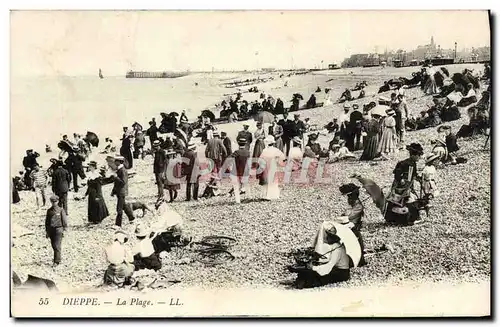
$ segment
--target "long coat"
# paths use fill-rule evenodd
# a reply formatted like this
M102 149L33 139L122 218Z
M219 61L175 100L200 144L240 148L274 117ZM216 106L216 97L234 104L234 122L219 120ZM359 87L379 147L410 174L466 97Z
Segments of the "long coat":
M71 181L71 177L68 171L64 168L60 166L53 172L52 177L52 190L54 194L58 194L67 193L69 189L69 184Z
M222 140L219 138L213 138L209 140L208 141L205 151L205 157L216 161L221 161L228 155L225 147Z
M116 175L113 180L114 180L114 184L111 195L123 196L127 196L128 194L128 174L125 168L122 166L116 171Z
M154 155L153 172L156 174L160 174L164 172L166 167L166 154L164 150L162 149L157 150Z
M97 224L101 222L105 218L109 216L109 212L103 197L102 192L103 179L101 177L97 176L93 178L90 175L87 184L87 190L85 195L88 196L88 218L89 222Z
M188 163L182 162L182 167L183 175L185 175L187 179L187 183L192 183L191 178L193 173L198 173L195 169L195 165L197 164L197 154L194 150L189 149L184 153L183 158L187 159Z

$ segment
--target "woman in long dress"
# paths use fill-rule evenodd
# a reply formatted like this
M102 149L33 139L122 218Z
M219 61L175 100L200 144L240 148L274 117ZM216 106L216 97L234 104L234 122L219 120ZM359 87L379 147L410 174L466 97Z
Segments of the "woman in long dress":
M284 144L282 139L283 133L283 129L282 125L278 124L277 119L278 121L277 116L272 127L272 132L276 143L275 146L277 148L281 151L283 152L284 148Z
M382 135L378 147L377 151L385 158L387 154L392 153L397 151L396 136L396 122L394 118L395 113L393 109L389 109L386 111L387 117L383 120Z
M261 154L265 147L265 143L264 141L268 135L262 125L262 122L257 122L257 129L254 133L254 138L256 141L254 148L253 154L253 158L259 158Z
M279 199L280 193L278 176L277 174L279 169L278 168L283 162L286 158L285 154L277 148L275 146L275 141L273 136L269 136L266 140L267 147L263 150L260 156L260 159L265 162L265 167L259 177L261 185L265 185L265 194L264 199L269 201L272 200Z
M167 169L165 171L165 187L169 192L169 198L170 196L169 203L173 202L177 198L180 187L179 179L181 178L181 161L176 156L176 152L171 148L166 149L167 159L166 165Z
M379 134L380 128L380 124L379 120L380 116L376 115L372 115L372 119L368 121L365 127L366 135L363 141L364 149L362 154L359 160L366 161L372 160L377 157L378 153Z
M124 137L122 140L122 145L120 149L120 155L124 157L125 159L125 165L124 165L126 169L131 169L133 166L133 158L131 148L132 147L131 140L134 137L131 135L124 135Z
M93 224L98 224L105 218L109 216L109 212L103 197L102 192L103 178L97 171L97 164L94 160L89 163L90 172L87 181L87 190L84 196L88 196L88 221Z

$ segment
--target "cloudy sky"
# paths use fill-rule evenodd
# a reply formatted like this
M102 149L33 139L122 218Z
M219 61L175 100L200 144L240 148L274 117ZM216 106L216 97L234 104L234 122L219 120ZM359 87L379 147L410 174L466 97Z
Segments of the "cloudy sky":
M14 11L11 15L11 71L12 75L79 75L96 74L99 67L108 75L121 75L129 69L142 70L178 70L247 69L267 67L285 68L296 67L313 67L321 63L338 62L353 53L363 53L388 49L400 49L410 50L421 44L428 44L431 36L444 48L453 48L454 41L458 42L459 49L489 45L489 24L487 11L306 11L215 12L109 11L40 11L36 12Z

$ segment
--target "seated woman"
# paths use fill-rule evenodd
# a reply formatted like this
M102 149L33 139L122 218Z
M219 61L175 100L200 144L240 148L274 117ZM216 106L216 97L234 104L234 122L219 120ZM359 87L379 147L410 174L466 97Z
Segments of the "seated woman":
M123 231L117 231L113 237L113 243L105 249L106 257L109 264L104 275L104 283L107 285L114 285L121 287L127 284L130 284L130 279L134 271L134 258L124 245L128 242L128 237Z
M329 153L329 158L328 163L336 162L341 160L345 160L354 159L355 155L351 153L345 145L345 141L341 140L338 144L332 144L332 149Z
M299 289L317 287L333 283L345 281L349 280L350 276L350 261L345 248L337 234L334 223L326 221L322 223L313 244L315 252L319 258L306 266L289 266L288 270L293 273L297 273L298 275L295 281L294 286Z
M456 135L457 138L466 137L470 137L479 134L484 134L489 126L489 119L488 115L486 111L474 106L466 110L470 120L468 125L462 125Z
M173 247L177 244L188 244L192 239L183 237L183 218L176 211L172 210L169 206L163 199L159 199L155 206L156 211L157 221L152 224L152 230L154 231L154 235L152 235L152 242L155 253L159 254L164 251L170 252L172 247Z
M150 232L143 224L138 224L136 227L135 234L139 242L135 246L133 251L134 255L134 262L135 270L147 269L151 269L156 271L161 269L161 262L159 257L157 253L155 253L155 249L153 245L153 240L156 235L156 232Z
M288 158L289 162L287 163L292 165L292 171L295 171L301 168L303 157L304 155L301 149L302 147L302 140L298 137L294 137L292 140L292 147L289 152Z
M310 98L309 99L306 104L306 109L308 109L315 108L317 104L316 102L316 98L314 94L311 94Z
M467 86L467 95L462 98L457 104L460 107L464 107L472 104L478 101L472 83L469 83Z
M338 102L340 103L341 102L349 101L353 100L353 98L349 89L346 88L344 92L341 95Z

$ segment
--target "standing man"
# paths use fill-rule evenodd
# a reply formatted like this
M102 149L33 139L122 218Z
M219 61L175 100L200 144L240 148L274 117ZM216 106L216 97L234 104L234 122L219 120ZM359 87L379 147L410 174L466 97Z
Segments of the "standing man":
M406 122L407 119L409 115L408 112L408 108L404 93L399 93L401 94L398 94L399 103L398 107L401 114L401 120L400 125L401 123L401 128L398 136L401 144L404 144L404 136L406 128L405 126Z
M300 114L294 114L293 128L294 134L292 137L298 136L300 139L304 141L303 139L303 135L306 130L306 127L303 121L301 120L300 119Z
M199 173L198 160L196 150L196 145L191 141L187 145L187 150L184 152L183 157L182 167L183 173L186 177L186 183L187 181L186 190L186 201L190 201L192 194L194 201L198 200L199 178Z
M293 125L294 127L293 121L289 120L288 117L288 112L285 111L283 114L283 119L278 122L278 124L282 126L283 132L282 138L283 142L283 146L284 146L286 151L286 155L288 156L290 151L290 143L293 137Z
M206 147L205 154L206 158L211 159L214 164L213 172L218 174L223 163L224 158L226 158L228 154L227 154L225 146L220 138L219 131L215 130L213 133L213 138L209 140Z
M347 128L349 123L350 117L349 115L350 105L346 103L345 105L344 103L344 113L340 115L338 121L340 125L340 138L346 140L347 136Z
M223 143L224 146L226 150L226 157L222 160L224 161L231 153L232 155L232 143L230 138L228 137L226 132L221 132L221 136Z
M363 115L361 111L359 111L359 107L356 103L353 106L354 111L350 114L349 118L349 122L347 132L346 147L352 152L361 149L361 141L362 131Z
M122 225L122 217L124 210L131 224L135 218L130 206L125 206L125 198L128 194L128 175L127 171L124 166L125 157L121 156L115 156L115 165L117 166L116 175L111 177L111 179L114 183L111 196L117 195L117 214L115 224L116 226L121 227Z
M150 121L149 123L149 127L150 126L146 132L146 133L149 138L151 147L153 147L153 145L154 141L158 140L158 130L154 121Z
M58 205L58 199L57 195L52 195L50 199L52 206L47 211L45 225L46 233L46 237L50 238L52 247L54 252L53 263L54 267L60 264L61 258L61 245L63 234L66 230L67 226L67 216L65 210Z
M71 176L67 170L63 166L63 162L59 159L57 166L52 175L52 190L54 194L58 196L59 203L59 207L62 207L67 215L68 215L67 199L67 195L69 190L69 185L71 181Z
M46 190L48 179L47 172L44 170L40 169L40 165L36 164L33 171L30 176L31 180L32 179L36 197L36 200L37 208L41 208L40 207L39 193L41 195L42 203L42 207L45 207L46 203Z
M249 150L252 142L253 142L253 138L252 133L248 131L249 125L247 124L243 124L243 126L244 130L239 132L237 136L237 139L245 138L246 140L246 149Z
M78 192L79 188L78 183L78 175L81 179L85 179L86 177L85 173L83 169L83 162L85 159L81 153L79 148L76 146L72 148L75 152L69 153L68 157L65 162L66 162L66 166L68 170L71 174L73 181L73 186L74 192Z
M235 197L236 203L240 203L240 192L245 194L244 186L248 181L248 176L250 169L250 163L249 159L251 156L250 151L246 147L246 138L240 138L236 141L238 142L239 149L230 155L234 160L234 166L231 170L231 178L233 186L233 190Z
M163 198L164 194L164 181L163 177L165 172L166 166L166 155L165 150L160 147L161 143L159 140L155 140L153 143L154 161L153 168L158 191L157 195L158 199Z

